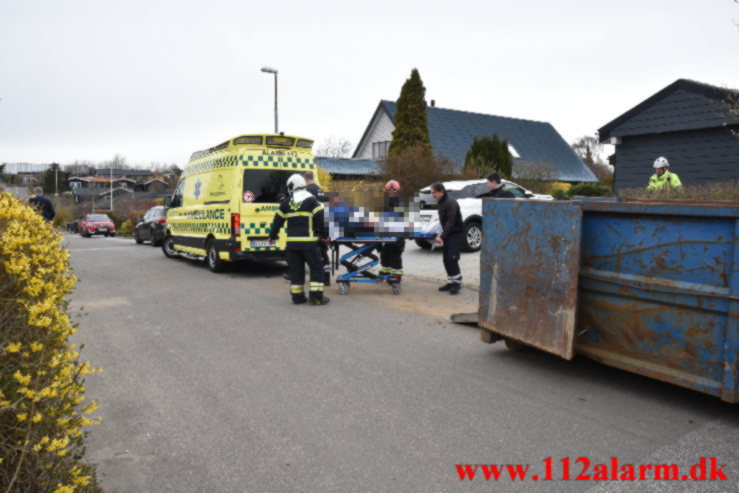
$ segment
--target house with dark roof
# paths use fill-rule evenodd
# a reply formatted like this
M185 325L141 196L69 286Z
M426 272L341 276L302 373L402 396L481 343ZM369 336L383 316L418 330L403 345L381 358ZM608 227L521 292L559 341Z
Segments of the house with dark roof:
M527 163L536 166L547 167L556 180L568 182L597 182L596 177L550 123L440 108L431 100L431 105L426 108L430 140L434 153L446 156L456 164L458 172L462 170L466 155L475 137L496 135L509 141L509 149L514 159L513 178L519 177L516 170L524 168L520 164ZM379 161L386 156L395 126L396 103L384 100L379 103L354 153L352 161L316 157L317 164L325 163L340 173L361 170L361 175L379 172ZM354 165L353 160L362 160Z
M314 160L317 166L322 169L331 174L334 179L353 180L360 180L368 176L379 174L380 170L380 161L375 159L349 158L340 158L316 156Z
M164 180L153 176L152 171L148 170L112 170L98 170L94 176L79 176L70 178L68 182L76 203L92 200L98 200L109 195L112 191L114 197L127 195L127 198L155 198L167 193L169 186ZM112 173L113 178L109 177Z
M733 97L735 101L739 100L739 91L720 87L685 79L679 79L598 129L601 142L615 145L615 153L609 158L614 168L614 186L616 190L632 187L646 187L650 176L654 173L653 164L657 157L665 156L670 164L669 169L677 173L684 185L739 179L739 115L732 113L728 100Z

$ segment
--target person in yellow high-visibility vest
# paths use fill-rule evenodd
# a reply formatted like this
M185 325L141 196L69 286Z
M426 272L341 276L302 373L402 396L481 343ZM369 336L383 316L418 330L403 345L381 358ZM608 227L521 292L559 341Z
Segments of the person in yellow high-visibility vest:
M669 162L665 157L659 157L654 161L655 174L651 176L646 190L663 190L667 184L667 188L678 188L683 186L677 174L668 170Z

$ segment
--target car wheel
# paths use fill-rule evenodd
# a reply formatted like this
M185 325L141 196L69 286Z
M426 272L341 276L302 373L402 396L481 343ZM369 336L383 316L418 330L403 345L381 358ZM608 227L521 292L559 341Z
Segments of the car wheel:
M432 245L430 241L425 239L416 239L415 242L419 247L426 250L430 250L432 246Z
M172 235L167 235L164 240L162 244L162 250L164 254L167 258L177 258L179 255L177 251L174 246L174 241Z
M464 226L464 239L462 247L462 250L468 252L474 252L480 250L482 244L483 236L482 227L480 223L473 221L471 221Z
M208 267L212 272L216 273L223 272L226 267L226 262L220 259L218 250L214 241L210 240L208 243L206 250L206 262Z
M104 237L105 235L105 237L109 237L109 233L105 233Z
M161 244L161 240L157 240L156 234L154 230L150 230L150 237L151 245L155 247Z
M134 236L136 244L142 244L143 242L143 241L139 236L138 232L137 230L134 234Z

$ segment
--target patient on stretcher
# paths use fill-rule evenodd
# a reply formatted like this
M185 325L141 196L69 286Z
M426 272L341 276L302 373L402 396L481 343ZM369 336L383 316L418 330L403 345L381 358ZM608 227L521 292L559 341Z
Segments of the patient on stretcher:
M385 211L375 212L343 200L337 194L330 194L329 202L326 208L325 218L330 238L334 239L339 238L395 237L400 238L407 238L427 235L431 231L425 231L424 225L412 219L417 216L418 203L413 210L413 201L410 207L406 206Z

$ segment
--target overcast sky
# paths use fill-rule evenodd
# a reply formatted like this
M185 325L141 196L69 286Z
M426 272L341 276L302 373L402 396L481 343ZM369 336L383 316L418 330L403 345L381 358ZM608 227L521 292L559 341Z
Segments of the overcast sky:
M273 76L259 71L265 64L279 69L279 130L319 140L332 136L343 137L356 145L381 99L395 100L412 67L418 68L430 98L440 107L551 122L569 143L590 133L680 77L722 86L739 87L739 4L731 0L639 0L403 1L218 1L0 0L0 162L103 161L121 153L130 164L149 166L151 162L185 164L191 153L244 133L273 131Z

